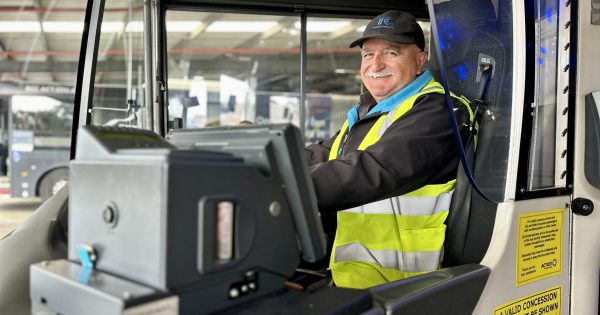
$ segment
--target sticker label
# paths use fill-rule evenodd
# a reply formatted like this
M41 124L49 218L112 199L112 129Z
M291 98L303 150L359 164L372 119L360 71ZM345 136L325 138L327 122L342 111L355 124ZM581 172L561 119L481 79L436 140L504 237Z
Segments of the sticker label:
M562 270L562 233L563 209L550 210L523 214L519 215L518 248L516 266L516 285L519 286L552 276L560 274Z
M561 307L561 285L544 291L533 294L494 308L494 315L559 315Z

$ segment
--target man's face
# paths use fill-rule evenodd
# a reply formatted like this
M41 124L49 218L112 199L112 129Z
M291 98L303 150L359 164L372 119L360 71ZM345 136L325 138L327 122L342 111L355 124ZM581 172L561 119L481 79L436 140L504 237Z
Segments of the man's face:
M416 44L400 44L381 39L372 38L365 41L362 46L361 78L363 83L375 99L378 102L394 94L409 84L419 75L427 57L427 53L420 50Z

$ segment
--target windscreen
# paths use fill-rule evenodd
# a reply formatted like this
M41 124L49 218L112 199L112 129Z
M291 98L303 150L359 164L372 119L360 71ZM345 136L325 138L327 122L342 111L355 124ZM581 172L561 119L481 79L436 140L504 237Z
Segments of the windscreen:
M222 13L216 12L167 10L166 23L168 55L168 107L169 119L182 118L183 128L193 128L236 125L242 123L264 124L273 123L291 123L299 127L304 126L305 140L310 143L329 138L335 134L345 120L348 109L355 105L361 92L360 67L360 49L347 47L351 42L360 36L369 20L363 19L307 16L304 20L298 13L272 14ZM305 40L301 35L303 27L307 30ZM305 83L303 91L300 86L303 79ZM303 46L307 49L304 55Z

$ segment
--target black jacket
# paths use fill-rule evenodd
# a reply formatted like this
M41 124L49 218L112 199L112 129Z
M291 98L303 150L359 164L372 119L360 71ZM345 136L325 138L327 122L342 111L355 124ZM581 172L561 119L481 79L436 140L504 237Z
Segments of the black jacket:
M443 184L455 178L459 159L447 110L444 101L444 95L437 93L426 94L418 98L412 108L390 126L382 136L380 140L363 151L356 150L367 133L382 114L364 115L377 104L367 92L361 96L359 107L359 121L352 127L342 151L342 155L335 160L328 161L329 151L337 135L328 140L307 146L312 178L314 182L320 211L337 211L386 198L404 194L428 184ZM455 101L455 112L460 126L468 125L468 112L464 106Z

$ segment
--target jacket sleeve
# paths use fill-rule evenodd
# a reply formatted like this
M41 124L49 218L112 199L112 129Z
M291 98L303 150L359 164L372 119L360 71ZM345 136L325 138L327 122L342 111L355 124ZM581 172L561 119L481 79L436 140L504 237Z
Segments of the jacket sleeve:
M311 144L305 147L305 150L307 154L307 158L309 166L311 166L323 162L327 161L329 158L330 150L336 138L339 131L332 137L324 141L321 141L315 144Z
M428 184L443 183L455 178L458 162L457 153L449 118L443 102L443 95L435 94L428 94L419 98L411 109L389 127L378 142L363 151L355 151L335 160L323 162L312 166L311 171L316 191L320 211L334 211L341 210L393 196L407 193Z

